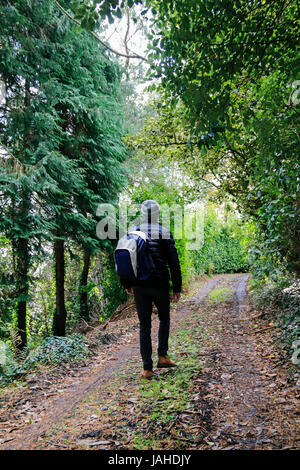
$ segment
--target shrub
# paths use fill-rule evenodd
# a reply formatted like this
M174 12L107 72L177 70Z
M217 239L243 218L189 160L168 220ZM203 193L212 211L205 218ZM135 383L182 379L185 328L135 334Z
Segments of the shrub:
M12 379L16 378L22 374L26 372L25 368L17 361L9 345L3 341L0 341L0 386L3 386L9 383Z
M40 346L30 353L24 363L26 369L38 364L53 364L58 365L64 362L77 362L87 357L89 353L84 337L78 334L62 337L52 336L44 339Z
M116 272L113 254L107 258L103 270L103 278L102 282L103 296L103 304L101 319L107 318L112 315L119 305L123 303L128 299L128 295L125 290L121 284L119 277Z
M65 362L77 362L88 357L89 353L87 345L83 336L79 334L75 334L64 337L51 336L44 339L40 345L30 352L26 359L24 359L26 351L17 358L7 343L0 341L0 386L4 386L25 373L30 369L36 367L40 364L59 365Z
M214 273L239 272L246 272L249 268L249 264L246 255L246 247L244 247L243 239L245 236L238 220L232 216L228 222L222 221L216 210L211 207L207 207L205 212L204 229L204 243L200 250L193 250L192 253L194 266L197 274L207 273L210 274Z

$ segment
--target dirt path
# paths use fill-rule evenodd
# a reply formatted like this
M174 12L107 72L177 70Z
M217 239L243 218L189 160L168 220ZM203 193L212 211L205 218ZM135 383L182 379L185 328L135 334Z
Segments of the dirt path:
M235 295L232 300L218 305L214 310L214 318L210 315L212 308L207 306L207 316L212 329L217 324L221 325L217 348L213 351L214 363L209 369L214 378L211 382L212 397L210 422L212 423L210 432L206 439L207 444L201 448L224 449L277 449L300 448L300 427L299 388L289 381L289 375L282 364L281 350L277 349L274 343L277 338L271 331L273 326L260 320L256 323L255 315L251 316L247 302L247 276L238 277L235 287Z
M186 441L185 448L199 449L272 448L300 448L298 390L293 383L289 383L286 369L282 367L269 329L264 330L263 336L257 334L257 328L266 326L251 318L247 302L247 274L217 276L200 286L194 295L173 308L171 336L186 323L194 332L201 343L200 357L203 361L200 372L194 377L195 395L193 411L187 410L184 416L178 411L174 420L164 430L168 442ZM137 386L140 364L137 323L135 319L132 330L120 337L118 341L101 349L86 367L68 371L52 385L50 394L42 387L22 402L22 398L6 405L0 416L0 449L46 449L51 448L72 449L83 448L115 448L132 449L132 428L136 428L137 436L140 423L126 419L128 413L135 415L135 407L139 405ZM117 441L112 431L116 426L115 419L126 421L127 439L119 435ZM113 397L118 410L107 417L104 397ZM182 438L182 429L192 425L197 437ZM18 419L22 410L30 419L20 427ZM156 317L153 323L153 341L157 336L158 322ZM110 391L110 384L118 380L118 393ZM129 375L120 376L116 380L116 374L129 369ZM154 427L146 423L149 437ZM101 440L84 439L101 435ZM81 434L81 442L78 437L81 430L89 431ZM140 448L144 445L154 448L155 444L142 444ZM131 409L122 408L131 402ZM189 416L193 418L193 422L188 421Z
M122 338L115 344L110 345L105 349L105 353L101 350L100 354L95 357L87 369L80 372L79 380L75 380L71 377L67 377L62 384L59 384L59 392L47 397L45 400L42 395L38 396L38 400L32 404L30 400L23 402L22 399L13 403L8 412L13 408L25 405L26 414L28 414L28 407L32 409L32 414L35 415L35 410L38 410L38 422L35 424L29 424L26 428L26 434L24 437L24 426L20 430L17 422L11 427L7 428L5 419L8 418L8 422L11 423L11 416L6 415L1 419L2 423L2 432L0 435L3 440L0 449L28 449L35 445L39 436L41 435L55 423L71 408L72 408L83 399L86 394L100 386L104 387L111 376L116 370L122 369L129 359L135 358L140 367L138 329L124 343ZM218 277L209 281L198 291L196 297L198 301L205 297L218 281ZM183 304L179 310L173 314L172 322L174 326L179 319L189 314L189 310ZM158 322L155 318L153 328L153 338L157 337L158 327ZM44 408L45 401L47 406Z

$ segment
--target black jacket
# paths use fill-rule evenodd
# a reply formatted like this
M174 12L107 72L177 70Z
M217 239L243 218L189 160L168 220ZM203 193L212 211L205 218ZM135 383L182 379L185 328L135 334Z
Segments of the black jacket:
M168 229L159 224L144 223L134 229L135 230L140 230L147 234L148 240L148 249L154 265L154 269L149 278L144 281L138 281L132 282L121 279L122 285L126 288L132 287L138 285L152 287L160 287L169 286L169 279L170 281L169 270L170 270L173 292L181 292L182 284L181 270L176 247L172 234Z

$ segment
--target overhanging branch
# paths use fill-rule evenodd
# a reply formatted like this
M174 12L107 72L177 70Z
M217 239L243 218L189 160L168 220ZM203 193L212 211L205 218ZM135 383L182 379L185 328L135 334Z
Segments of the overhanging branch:
M136 53L133 53L133 55L126 54L121 52L117 51L100 39L97 34L96 34L92 31L88 30L88 31L100 44L113 53L119 56L124 57L128 59L137 59L142 60L146 62L150 62L146 58ZM70 15L58 2L57 0L54 0L54 2L63 13L72 21L81 27L81 23Z

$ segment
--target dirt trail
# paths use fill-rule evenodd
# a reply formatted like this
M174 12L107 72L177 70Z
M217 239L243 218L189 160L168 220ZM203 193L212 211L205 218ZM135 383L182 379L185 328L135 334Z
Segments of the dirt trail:
M51 397L47 407L39 413L39 423L26 426L26 435L24 435L24 428L20 430L16 428L9 431L9 436L5 433L0 436L7 441L0 445L0 449L30 449L37 441L40 435L61 419L68 410L72 408L78 403L92 390L100 386L104 388L114 371L121 369L127 361L135 358L139 368L141 368L139 353L139 333L137 329L132 335L127 343L122 345L122 337L117 344L109 345L106 349L106 357L95 357L87 369L80 374L80 383L76 380L69 386L65 393ZM210 291L223 276L216 276L199 289L196 294L185 306L184 302L177 311L173 312L172 319L172 327L174 328L178 320L183 318L189 314L189 304L194 301L198 302L204 299ZM158 322L156 317L153 323L152 334L154 343L157 336L158 328ZM40 409L40 403L33 406Z
M212 425L211 430L205 441L210 443L200 448L225 449L292 449L300 448L299 389L289 382L289 377L282 365L282 359L274 344L275 337L271 335L272 326L260 322L256 325L250 314L247 302L247 282L248 276L242 276L237 279L235 286L235 296L232 302L221 304L216 308L213 321L208 309L208 317L212 327L217 324L222 324L221 332L218 336L218 347L213 351L214 363L210 370L214 378L211 381L211 388L213 392L210 421Z
M196 313L195 328L202 327L209 332L210 337L206 344L204 339L202 357L206 357L202 375L207 378L205 387L209 390L202 390L203 400L197 403L200 427L206 431L195 448L202 449L300 448L299 426L297 432L297 421L299 424L299 413L296 402L297 392L293 384L289 384L286 372L281 366L273 350L273 341L268 330L263 337L256 334L257 322L250 317L247 299L247 274L215 276L199 288L195 294L179 304L172 311L171 335L179 328L181 323ZM57 392L48 397L43 397L43 390L37 397L32 407L38 411L38 422L20 427L8 415L0 417L0 438L2 442L1 449L19 449L50 448L43 444L43 437L57 422L68 421L63 417L72 415L78 423L82 417L76 414L80 405L92 392L100 395L107 387L115 372L126 368L129 360L140 370L141 366L139 352L138 329L136 327L129 335L121 337L117 342L100 350L87 367L80 369L77 374L66 374L63 384L59 382ZM207 300L211 290L230 293L229 298L213 303ZM154 344L157 336L158 320L154 314L152 334ZM19 406L17 402L10 407L12 413ZM58 444L62 449L68 446ZM70 448L79 448L71 445Z

